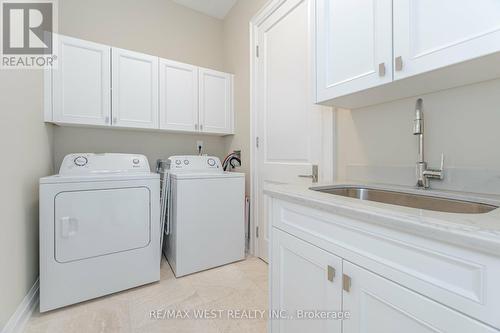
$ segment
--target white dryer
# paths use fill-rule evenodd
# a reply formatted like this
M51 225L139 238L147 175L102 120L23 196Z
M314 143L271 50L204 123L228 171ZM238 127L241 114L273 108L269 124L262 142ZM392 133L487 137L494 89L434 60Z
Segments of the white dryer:
M243 173L223 172L219 158L210 156L171 156L170 161L170 171L168 191L168 200L163 200L164 204L168 205L163 249L169 263L177 277L219 266L244 259L245 255L245 232L244 227L245 205L245 179Z
M161 233L159 211L159 174L151 173L146 157L142 155L122 154L72 154L65 157L58 175L40 178L40 311L43 312L159 280L160 276L160 237Z

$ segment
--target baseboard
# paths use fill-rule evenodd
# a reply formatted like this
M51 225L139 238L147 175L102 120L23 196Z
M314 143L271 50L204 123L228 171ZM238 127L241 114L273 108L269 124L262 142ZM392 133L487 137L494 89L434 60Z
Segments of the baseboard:
M32 287L28 293L24 298L17 308L14 314L10 318L6 325L1 331L1 333L21 333L36 307L38 303L39 297L39 279L37 279Z

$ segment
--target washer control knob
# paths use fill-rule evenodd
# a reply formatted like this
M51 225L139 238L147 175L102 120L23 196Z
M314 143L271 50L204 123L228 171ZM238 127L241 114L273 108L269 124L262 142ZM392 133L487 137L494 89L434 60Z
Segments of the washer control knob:
M175 163L176 165L180 165L181 164L181 160L176 160Z
M139 165L140 160L138 159L133 159L133 164L137 165L138 163Z
M207 161L208 165L213 167L214 165L215 167L216 162L213 158L209 158Z
M189 165L189 160L184 160L184 164L187 165Z
M81 167L86 165L88 163L88 159L86 157L82 156L77 156L74 160L74 164L77 166Z

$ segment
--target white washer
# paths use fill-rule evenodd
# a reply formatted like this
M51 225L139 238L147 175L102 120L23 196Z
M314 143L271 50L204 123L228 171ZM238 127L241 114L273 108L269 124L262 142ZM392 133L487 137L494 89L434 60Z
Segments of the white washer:
M169 263L177 277L219 266L244 259L245 255L244 206L245 202L245 179L243 173L223 172L219 158L210 156L171 156L170 161L170 177L169 195L172 200L166 200L169 204L165 229L167 234L164 238L164 251Z
M146 157L142 155L122 154L72 154L65 157L58 175L40 178L40 311L43 312L159 280L160 276L160 237L161 233L159 211L159 174L151 173Z

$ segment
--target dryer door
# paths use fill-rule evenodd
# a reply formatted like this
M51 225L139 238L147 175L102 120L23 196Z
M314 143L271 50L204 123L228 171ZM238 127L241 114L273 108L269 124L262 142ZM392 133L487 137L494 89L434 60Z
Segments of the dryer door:
M58 193L55 199L55 218L54 222L55 238L55 257L56 261L63 263L124 251L145 247L151 242L151 220L150 203L151 197L150 190L146 187L135 187L133 188L117 188L77 191L67 191Z

